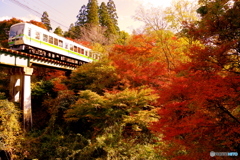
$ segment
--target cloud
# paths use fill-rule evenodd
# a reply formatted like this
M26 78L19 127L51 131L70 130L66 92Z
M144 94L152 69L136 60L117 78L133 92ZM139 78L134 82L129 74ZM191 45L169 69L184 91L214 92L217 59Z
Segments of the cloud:
M0 21L7 20L11 19L13 17L5 16L4 17L0 17Z
M24 21L28 21L32 20L39 21L40 23L41 19L39 17L35 16L30 14L31 15L28 15L24 17L14 17L6 16L0 17L0 21L7 20L12 19L10 18L15 18L20 19Z

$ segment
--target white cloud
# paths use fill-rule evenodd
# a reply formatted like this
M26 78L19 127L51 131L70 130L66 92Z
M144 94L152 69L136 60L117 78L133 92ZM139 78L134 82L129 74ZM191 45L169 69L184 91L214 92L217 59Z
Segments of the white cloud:
M15 18L20 19L24 21L28 21L32 20L39 21L40 23L41 19L39 17L35 16L30 14L31 15L28 15L24 17L14 17ZM10 18L14 18L13 17L5 16L1 17L0 16L0 21L12 19Z
M5 17L0 17L0 21L7 20L11 19L13 17L3 16Z

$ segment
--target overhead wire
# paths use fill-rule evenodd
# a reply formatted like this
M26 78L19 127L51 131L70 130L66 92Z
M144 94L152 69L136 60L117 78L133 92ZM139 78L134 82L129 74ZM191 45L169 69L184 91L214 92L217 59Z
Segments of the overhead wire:
M40 14L39 12L32 9L26 5L23 4L17 0L8 0L15 4L24 9L30 12L38 15L39 16L41 16L41 12Z
M46 6L50 7L50 8L59 13L62 15L65 15L63 14L57 10L53 7L40 0L37 0Z
M64 15L64 14L53 7L49 5L48 4L43 2L44 1L38 0L33 0L36 2L40 5L44 7L45 8L49 8L44 10L48 10L46 11L52 15L49 17L53 17L54 19L58 19L57 22L61 21L59 22L63 23L65 22L60 19L59 18L60 16L55 16L56 14L59 15L60 14L62 19L63 18L67 19L69 18ZM53 13L54 12L56 13ZM51 14L52 13L54 14Z
M35 4L36 3L39 3L36 5L44 7L44 10L52 12L56 11L54 12L58 14L58 15L61 14L61 16L65 16L65 15L53 7L49 5L48 4L43 2L44 1L37 0L33 0ZM66 16L65 18L67 18Z
M40 17L42 16L42 14L28 6L22 3L17 0L8 0L20 7L28 11L29 12L34 14ZM51 18L49 18L50 20L56 24L57 24L67 29L69 28L64 25L58 22Z

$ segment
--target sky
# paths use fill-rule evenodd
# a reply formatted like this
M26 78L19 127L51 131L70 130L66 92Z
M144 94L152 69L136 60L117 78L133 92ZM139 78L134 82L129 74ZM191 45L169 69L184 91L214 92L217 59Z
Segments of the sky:
M0 0L0 21L6 19L10 19L13 17L27 21L32 20L41 21L41 18L44 11L47 11L53 29L54 31L56 27L61 26L62 30L67 31L71 23L75 23L77 20L76 16L77 16L80 9L83 5L87 5L88 0ZM126 31L130 33L135 29L139 29L143 25L141 22L134 20L133 16L136 14L136 11L140 6L151 7L151 6L164 8L170 6L172 0L113 0L116 6L118 17L118 25L120 29ZM109 0L98 0L99 6L103 2L107 3Z

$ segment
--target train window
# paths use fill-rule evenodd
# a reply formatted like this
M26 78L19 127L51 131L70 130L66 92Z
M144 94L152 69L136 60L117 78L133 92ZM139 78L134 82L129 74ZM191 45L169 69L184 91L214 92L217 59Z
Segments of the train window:
M65 49L68 49L68 43L65 43Z
M84 54L84 49L81 49L81 54Z
M53 37L49 36L49 43L53 44Z
M65 61L66 57L65 56L61 56L61 60Z
M62 47L63 47L63 41L61 40L59 40L59 46Z
M77 52L77 48L78 47L74 46L74 52Z
M43 35L43 41L48 42L48 35L44 34Z
M40 32L36 32L36 37L35 38L39 40L40 38Z
M81 50L78 46L78 53L81 53Z
M70 50L73 51L73 46L74 45L70 44Z
M88 56L88 51L85 51L85 55Z
M58 45L58 39L54 38L54 45Z
M28 36L31 36L31 28L28 28Z

